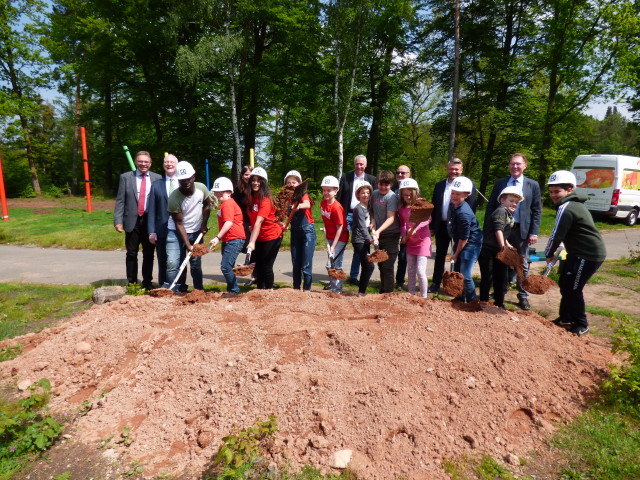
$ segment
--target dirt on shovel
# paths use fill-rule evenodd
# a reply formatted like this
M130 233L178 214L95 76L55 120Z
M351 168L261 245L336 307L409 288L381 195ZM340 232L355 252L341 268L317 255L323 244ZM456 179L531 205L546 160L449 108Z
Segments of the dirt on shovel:
M246 265L239 265L233 268L232 270L236 276L247 276L252 274L254 270L255 265L253 264L250 264Z
M455 297L462 295L464 288L464 278L462 274L458 272L445 272L443 276L443 285L442 289L445 294Z
M367 256L368 261L372 263L378 263L383 262L389 259L389 257L386 251L384 250L377 250Z
M328 268L328 273L329 277L339 280L343 281L346 280L347 276L346 272L342 269L338 269L330 268L329 270Z
M541 295L546 293L552 286L557 285L556 282L547 276L541 275L529 275L522 283L522 287L528 292L532 294Z
M500 251L496 254L496 258L509 267L516 268L523 263L523 259L519 252L515 248L511 247L506 247Z
M193 247L191 251L191 256L195 258L200 257L209 253L210 251L207 245L203 244L195 244L197 245L193 245Z
M172 290L165 288L156 288L158 289L153 289L149 291L149 295L156 298L172 296L175 294Z

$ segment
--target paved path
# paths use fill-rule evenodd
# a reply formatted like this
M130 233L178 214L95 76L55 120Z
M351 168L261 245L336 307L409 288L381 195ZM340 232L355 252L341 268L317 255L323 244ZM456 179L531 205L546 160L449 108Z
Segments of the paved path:
M73 250L5 245L0 245L0 282L17 282L59 284L119 284L125 282L125 250L107 251ZM630 248L638 249L640 240L640 227L619 230L603 232L610 260L628 255ZM219 270L220 260L220 252L213 252L203 257L203 269L206 283L219 282L223 283L224 279ZM290 251L282 251L278 255L274 269L276 282L292 283ZM317 249L314 259L314 281L329 281L324 266L326 262L326 251ZM348 271L351 262L352 250L347 250L343 268ZM548 238L542 237L537 250L543 250ZM427 270L430 278L433 268L433 262L429 260ZM379 279L377 268L372 279ZM153 278L157 279L157 271Z

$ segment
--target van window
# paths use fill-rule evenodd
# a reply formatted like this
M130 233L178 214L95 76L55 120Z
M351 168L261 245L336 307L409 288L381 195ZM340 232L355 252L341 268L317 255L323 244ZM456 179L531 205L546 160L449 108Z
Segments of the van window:
M579 167L574 167L577 183L577 187L597 189L613 187L614 179L615 175L613 167L597 167L581 166Z
M640 175L640 170L635 170L625 169L623 172L622 189L640 190L638 179Z

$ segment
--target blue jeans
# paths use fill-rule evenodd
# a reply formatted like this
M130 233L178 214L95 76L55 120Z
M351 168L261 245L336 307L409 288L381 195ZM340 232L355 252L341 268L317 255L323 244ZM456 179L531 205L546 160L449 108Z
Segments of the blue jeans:
M314 224L307 223L300 227L293 227L291 230L291 253L293 269L293 289L299 290L302 282L304 290L310 290L312 282L312 266L316 243L316 233Z
M354 250L350 271L349 278L356 281L358 280L361 264L360 256ZM346 217L349 233L352 229L352 224L353 214L349 212Z
M234 274L233 269L238 256L244 245L244 239L235 239L227 242L223 242L221 250L222 254L221 263L221 271L224 276L227 283L227 292L240 293L240 291L235 274Z
M186 252L186 246L175 230L168 230L166 246L167 256L167 281L170 285L174 280L178 272L180 265L181 252ZM191 257L189 263L194 286L194 289L203 290L203 275L201 265L201 257ZM190 242L194 242L198 236L199 232L187 233Z
M460 272L464 278L464 288L463 297L466 302L470 302L476 298L475 284L472 278L472 270L478 258L481 249L481 245L467 244L460 254L459 256L460 268Z
M334 253L336 256L334 257L333 266L336 270L342 269L342 265L346 243L347 242L338 241ZM341 280L330 277L331 291L335 293L342 293L342 282ZM327 261L326 268L327 270L331 268L331 263L329 259ZM327 243L332 244L332 242L327 239Z

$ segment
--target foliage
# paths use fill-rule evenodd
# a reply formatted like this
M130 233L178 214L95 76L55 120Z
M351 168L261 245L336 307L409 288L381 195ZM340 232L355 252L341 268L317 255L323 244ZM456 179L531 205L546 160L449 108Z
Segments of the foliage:
M613 353L622 353L626 358L625 362L621 365L612 365L611 368L610 378L604 383L604 387L609 399L620 402L629 403L633 405L640 405L640 322L636 319L632 319L625 316L614 320L615 330L616 336L613 343Z
M5 348L0 348L0 362L11 360L19 356L22 352L22 347L21 343L16 345L9 345Z
M220 478L229 479L242 478L243 473L249 469L253 463L263 451L266 445L273 440L274 435L277 431L277 419L274 415L270 415L268 420L262 421L256 420L254 426L241 430L237 430L231 435L227 436L222 439L223 443L220 447L214 459L214 465L222 470Z
M26 456L35 453L41 453L51 446L62 430L62 425L56 421L54 417L43 413L48 402L51 385L47 379L41 379L29 387L30 395L19 402L3 404L0 414L0 470L3 473L14 469L24 462Z
M127 286L126 291L126 295L137 296L145 295L147 292L145 288L141 285L136 283L129 283Z

